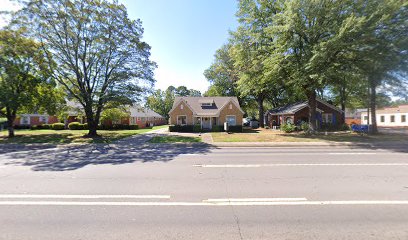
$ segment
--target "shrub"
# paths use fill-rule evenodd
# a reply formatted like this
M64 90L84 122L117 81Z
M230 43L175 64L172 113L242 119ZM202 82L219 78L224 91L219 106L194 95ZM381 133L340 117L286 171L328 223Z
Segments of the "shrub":
M295 131L296 127L295 125L289 123L287 124L282 124L281 126L281 130L285 132L286 133L290 133L294 131Z
M42 127L42 129L51 129L51 125L49 124L43 124Z
M229 126L229 132L242 132L243 130L242 129L242 125L237 125L235 126Z
M137 125L129 125L129 129L132 130L138 130L139 128L139 126Z
M302 122L301 125L301 130L305 132L308 132L309 130L309 123L305 122Z
M172 132L193 132L194 128L194 126L192 125L173 125L169 126L169 131Z
M341 129L339 130L346 131L350 130L350 126L347 124L346 123L342 124L343 125L339 128Z
M82 124L78 122L72 122L68 124L68 128L71 130L83 130L83 124Z
M200 125L194 125L193 128L193 132L201 132L202 130Z
M56 130L64 130L65 128L65 124L61 123L55 123L51 125L51 129Z
M212 128L212 132L223 132L224 130L224 126L222 125L214 125Z
M15 124L14 129L30 129L30 126L28 125L16 125Z
M31 125L30 128L32 130L36 130L40 129L39 126L35 125Z

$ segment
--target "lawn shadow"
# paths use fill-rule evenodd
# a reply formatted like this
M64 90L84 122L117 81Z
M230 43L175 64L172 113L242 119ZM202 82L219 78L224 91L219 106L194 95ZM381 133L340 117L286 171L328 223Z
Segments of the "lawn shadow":
M107 164L116 165L137 162L167 162L172 160L181 154L204 154L209 152L214 146L203 143L197 143L193 145L189 144L175 144L171 145L163 144L149 144L145 142L151 138L145 135L139 135L134 137L119 140L112 144L87 144L57 148L40 149L32 151L18 152L8 153L5 164L12 165L29 166L35 171L67 171L79 169L88 165L94 165Z

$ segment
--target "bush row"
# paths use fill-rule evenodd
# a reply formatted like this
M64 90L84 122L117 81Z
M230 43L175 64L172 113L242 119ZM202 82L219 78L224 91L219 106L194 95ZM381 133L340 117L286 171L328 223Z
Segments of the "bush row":
M199 125L173 125L169 126L169 132L201 132L201 126ZM229 126L229 132L242 132L242 126L240 125L236 125L238 126ZM211 130L213 132L223 132L224 130L224 126L222 125L214 125Z
M65 124L63 123L55 123L53 124L31 125L32 126L26 125L19 125L15 126L15 129L23 129L40 130L45 129L60 130L64 130L65 128ZM140 126L136 125L115 124L113 125L98 125L98 130L138 130ZM72 123L68 124L68 129L73 130L88 130L88 123L82 124L78 122L70 122Z

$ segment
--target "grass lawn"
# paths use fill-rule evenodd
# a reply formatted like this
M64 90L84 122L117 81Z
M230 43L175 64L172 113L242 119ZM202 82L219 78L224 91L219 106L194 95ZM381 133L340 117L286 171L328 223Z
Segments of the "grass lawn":
M168 125L161 126L156 126L152 128L148 128L136 130L97 130L100 137L94 138L84 138L83 136L89 132L86 130L15 130L15 137L11 139L7 138L7 131L0 132L0 143L20 143L24 144L31 143L46 143L57 144L80 143L110 143L116 140L138 134L145 133L149 131L155 130L168 127Z
M174 136L170 135L168 136L156 136L152 138L149 142L152 143L190 143L201 142L201 138L197 137L178 136Z
M309 135L301 133L291 133L289 134L279 131L267 129L259 129L254 130L246 130L242 133L233 133L229 134L224 132L220 132L212 133L212 135L214 142L318 142L322 141L345 142L363 142L392 141L407 141L407 136L400 134L389 134L367 135L362 135L355 133L347 132L323 134Z

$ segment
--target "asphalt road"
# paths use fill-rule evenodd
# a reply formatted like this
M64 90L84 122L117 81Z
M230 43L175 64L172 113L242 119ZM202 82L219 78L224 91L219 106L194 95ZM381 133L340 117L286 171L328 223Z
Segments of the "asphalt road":
M396 149L332 148L243 148L179 147L175 148L147 146L103 146L60 149L17 150L0 154L0 239L99 239L320 239L408 239L408 149Z

